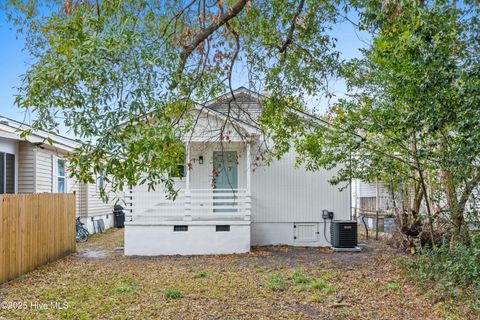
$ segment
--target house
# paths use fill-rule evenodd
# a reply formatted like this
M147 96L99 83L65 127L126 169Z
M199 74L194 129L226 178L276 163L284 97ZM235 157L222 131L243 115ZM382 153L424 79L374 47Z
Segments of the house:
M303 167L295 168L295 152L291 151L282 159L267 166L262 163L265 138L254 121L262 112L261 102L262 96L245 88L239 88L233 92L234 98L228 94L209 102L204 106L197 106L190 111L196 120L196 127L183 138L186 149L186 157L184 175L175 179L176 186L179 190L177 198L172 201L160 186L156 191L148 191L147 186L132 186L125 197L128 210L125 231L125 255L225 254L249 252L252 245L330 246L330 221L322 219L322 210L333 211L335 220L351 220L351 187L341 190L328 182L336 170L309 172ZM310 115L299 112L303 120L325 125L322 121Z
M392 232L394 227L394 202L390 192L383 181L368 182L356 179L352 183L352 198L353 216L357 218L362 225L364 222L369 229L376 230L377 226L377 211L378 213L378 223L379 231Z
M0 116L0 194L11 193L38 193L51 192L55 193L76 192L77 214L85 224L91 233L96 232L102 223L108 228L113 225L112 207L102 201L99 195L97 184L79 183L69 176L67 155L73 152L79 144L75 140L57 135L53 135L39 130L33 130L32 134L24 138L20 136L21 131L33 128L23 123Z
M356 179L352 183L352 198L353 208L357 210L357 215L364 214L375 214L376 211L384 211L392 209L393 205L391 194L385 185L383 181L368 182Z

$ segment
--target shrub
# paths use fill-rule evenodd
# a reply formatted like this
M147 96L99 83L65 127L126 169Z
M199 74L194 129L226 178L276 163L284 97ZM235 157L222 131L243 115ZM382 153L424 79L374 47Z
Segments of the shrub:
M408 259L404 262L409 272L409 276L422 284L433 284L439 289L452 296L456 295L457 288L465 289L480 293L480 235L472 236L472 243L468 246L461 243L450 244L446 242L442 245L429 250L421 250L417 256Z
M267 288L273 291L285 291L287 288L287 284L286 284L284 279L281 275L277 274L271 274L266 281L265 286Z
M183 296L183 292L179 290L173 289L168 289L164 291L164 298L167 299L173 299L182 298Z

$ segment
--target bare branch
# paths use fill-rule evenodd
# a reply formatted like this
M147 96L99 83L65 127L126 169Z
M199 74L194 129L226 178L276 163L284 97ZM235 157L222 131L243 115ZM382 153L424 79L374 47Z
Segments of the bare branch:
M249 0L239 0L236 4L231 7L227 12L221 14L217 21L216 21L211 24L201 32L197 34L195 38L188 45L184 46L182 51L180 54L180 63L177 69L176 75L177 79L173 80L170 86L170 89L175 89L178 85L178 81L181 77L187 61L190 56L197 46L201 44L206 39L222 26L232 19L236 17L245 7Z
M291 24L288 35L285 41L284 41L282 45L279 49L280 53L284 53L293 40L293 34L298 21L300 15L303 9L305 2L305 0L301 0L298 7Z

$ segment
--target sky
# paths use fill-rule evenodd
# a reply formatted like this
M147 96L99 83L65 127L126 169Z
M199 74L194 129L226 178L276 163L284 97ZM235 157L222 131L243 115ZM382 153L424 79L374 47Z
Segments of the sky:
M0 116L7 117L19 121L29 123L29 115L26 115L24 110L20 110L14 106L14 102L17 92L16 88L21 84L21 77L28 69L29 55L23 50L25 42L21 35L17 34L12 25L6 21L5 17L0 13L0 42L1 46L0 53ZM359 48L365 47L370 38L367 33L359 33L350 22L344 22L336 25L330 34L338 38L337 49L341 52L343 59L349 59L359 56ZM337 97L345 96L346 88L344 81L338 81L329 84ZM328 108L328 103L325 101L316 101L312 103L316 109L321 112ZM355 17L348 16L351 20L356 21Z
M17 92L14 88L20 86L20 76L26 72L28 66L27 64L29 57L23 50L24 44L24 40L18 37L17 33L13 30L11 30L12 26L5 21L5 17L0 13L0 42L1 46L0 53L0 115L8 117L20 121L24 119L25 112L13 107L13 103Z

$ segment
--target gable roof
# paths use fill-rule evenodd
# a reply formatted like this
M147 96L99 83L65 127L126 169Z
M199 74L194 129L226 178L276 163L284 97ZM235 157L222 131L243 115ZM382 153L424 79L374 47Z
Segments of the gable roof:
M2 116L0 116L0 137L16 140L23 141L27 141L33 144L39 145L43 144L48 145L63 150L67 152L72 152L75 148L80 146L79 142L73 139L59 135L54 134L41 130L35 130L30 126L24 123ZM26 137L21 137L21 133L26 130L29 130L32 129L32 134ZM52 142L52 144L48 143L48 139Z
M256 92L245 87L242 86L230 92L226 93L220 96L205 103L204 106L211 109L221 101L227 101L238 95L246 95L251 97L252 99L260 102L263 99L269 97L267 95ZM325 126L330 126L331 124L327 121L309 113L298 109L290 109L292 113L297 115L304 120L320 125ZM243 122L248 125L252 125L240 119L233 118L231 119ZM218 111L218 112L223 114L222 112Z

